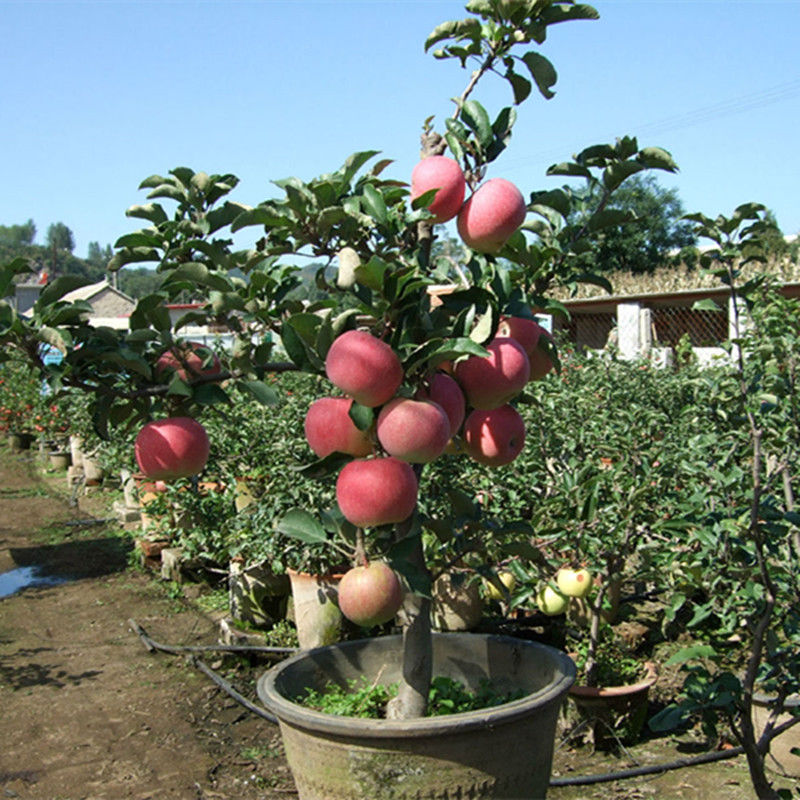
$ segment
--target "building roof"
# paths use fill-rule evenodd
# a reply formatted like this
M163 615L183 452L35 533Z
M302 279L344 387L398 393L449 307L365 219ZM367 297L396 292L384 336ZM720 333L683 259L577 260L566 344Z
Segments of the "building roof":
M87 285L74 290L63 296L63 300L69 302L74 302L82 300L89 301L102 291L109 290L130 303L135 304L135 300L110 284L107 280L104 279L96 283Z

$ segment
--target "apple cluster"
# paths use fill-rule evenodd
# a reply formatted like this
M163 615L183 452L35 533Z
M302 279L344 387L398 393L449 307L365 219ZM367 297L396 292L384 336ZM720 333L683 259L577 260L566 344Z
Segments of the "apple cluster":
M388 343L363 330L349 330L335 339L325 358L326 377L343 395L318 398L309 406L303 428L310 448L321 459L337 452L354 457L338 473L335 492L342 515L352 524L362 529L403 522L413 513L417 503L418 479L414 466L429 463L447 452L463 450L477 462L496 467L510 463L520 454L525 442L525 425L519 413L510 403L533 377L540 378L553 366L538 348L539 337L546 331L531 319L511 317L503 320L496 336L487 346L488 356L469 356L444 371L436 371L410 396L398 393L405 378L400 358ZM399 579L395 587L380 563L355 567L356 573L347 573L339 588L340 605L345 616L360 624L388 615L391 619L402 601ZM367 431L358 427L349 413L354 402L374 410L374 422ZM352 599L351 595L386 599L377 610ZM374 584L371 592L364 587Z
M526 216L526 206L523 196L514 184L503 178L490 179L477 188L465 202L466 182L463 172L457 162L445 156L436 155L425 158L416 165L412 172L411 193L412 201L429 191L436 190L436 194L427 208L432 214L435 222L443 223L457 217L457 230L463 242L475 251L487 254L496 254L524 221Z
M562 567L555 576L555 586L548 582L538 591L536 599L539 610L546 615L553 616L565 613L571 598L584 598L592 588L592 577L589 571L584 567L576 569L569 567Z

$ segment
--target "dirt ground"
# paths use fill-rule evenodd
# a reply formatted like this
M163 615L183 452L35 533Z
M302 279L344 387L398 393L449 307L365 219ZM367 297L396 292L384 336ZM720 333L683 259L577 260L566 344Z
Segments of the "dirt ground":
M195 602L132 563L130 540L113 534L109 527L64 524L108 515L108 500L103 494L79 498L78 508L68 507L64 474L47 479L33 469L32 455L11 454L0 448L0 596L4 573L38 565L64 582L26 588L0 599L0 798L51 800L105 800L179 798L189 800L275 800L296 795L283 757L276 728L242 708L181 657L148 652L127 624L133 618L155 639L172 644L211 644L217 640L218 623ZM753 800L743 760L671 772L661 776L570 788L553 788L547 796L554 800L724 797L728 800ZM632 759L600 756L562 746L556 753L554 776L609 772L634 766ZM221 662L205 659L228 676L241 692L254 700L254 682L266 665ZM677 741L655 740L633 748L632 757L639 763L660 763L684 756Z

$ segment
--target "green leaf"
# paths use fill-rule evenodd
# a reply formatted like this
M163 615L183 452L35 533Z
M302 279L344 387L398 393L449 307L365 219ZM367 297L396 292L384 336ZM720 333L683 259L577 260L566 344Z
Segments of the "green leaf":
M321 523L309 513L301 509L294 509L286 514L276 525L277 530L284 535L297 539L307 544L318 544L327 542L327 536Z
M691 660L706 658L713 658L716 654L716 650L709 645L701 644L697 644L680 650L671 656L665 663L666 666L684 663Z
M531 51L522 56L522 60L528 68L542 96L550 100L555 94L551 88L557 82L557 74L555 69L551 62L545 57L538 53Z
M162 206L157 203L144 204L134 205L128 208L125 213L128 217L145 219L156 225L167 222L168 217Z
M276 390L261 381L251 380L245 381L240 381L240 386L252 395L254 399L263 405L268 406L275 406L281 401Z
M648 720L648 726L653 732L657 733L668 732L682 725L687 715L686 711L676 704L665 707Z
M697 301L692 306L692 310L698 311L721 312L722 310L712 299L709 298Z
M475 134L481 148L485 150L493 141L494 135L488 113L484 107L476 101L472 100L468 100L461 107L461 119Z
M609 165L604 171L602 177L602 182L606 189L612 191L620 185L630 176L647 168L644 164L634 161L622 161Z
M387 221L387 208L383 197L379 191L371 184L366 184L363 190L364 208L367 213L380 224L385 224Z
M69 274L57 278L46 286L42 291L35 305L36 310L40 310L47 306L56 302L69 293L79 288L92 284L93 282L90 278Z
M444 40L454 38L479 37L481 33L481 26L479 21L473 17L460 20L445 22L439 25L430 33L425 42L424 47L425 53L435 44Z
M212 383L208 383L195 387L192 392L192 398L195 403L202 406L209 406L232 402L226 392L218 384Z
M547 169L547 176L557 176L582 177L588 179L592 179L592 172L587 168L574 162L563 162L558 164L552 165Z
M349 410L349 417L360 431L367 431L372 426L374 419L374 409L361 405L354 400Z

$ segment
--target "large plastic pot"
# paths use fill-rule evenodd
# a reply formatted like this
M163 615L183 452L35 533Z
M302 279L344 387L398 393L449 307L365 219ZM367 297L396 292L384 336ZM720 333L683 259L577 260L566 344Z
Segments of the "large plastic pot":
M298 654L266 672L258 682L258 695L265 706L278 718L288 762L301 800L446 800L450 798L498 798L535 800L545 797L549 782L557 718L562 701L575 676L575 665L565 654L542 644L487 634L451 633L433 635L434 675L451 677L474 689L486 678L501 692L524 689L526 697L497 707L452 715L408 720L371 720L330 715L311 710L293 701L310 687L321 689L329 680L343 685L354 678L391 685L400 677L402 637L394 636L340 643Z

